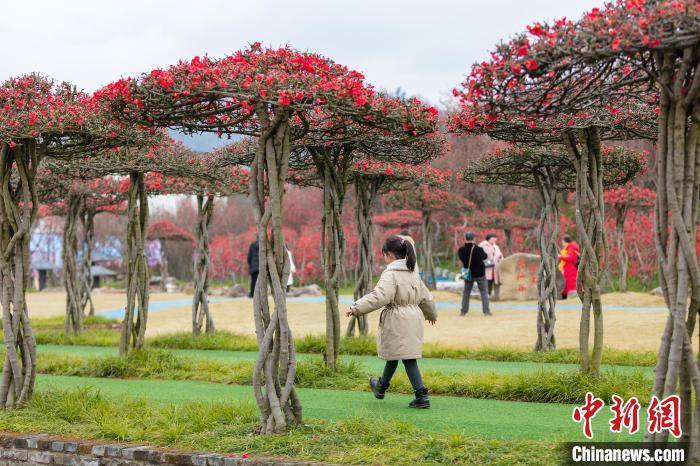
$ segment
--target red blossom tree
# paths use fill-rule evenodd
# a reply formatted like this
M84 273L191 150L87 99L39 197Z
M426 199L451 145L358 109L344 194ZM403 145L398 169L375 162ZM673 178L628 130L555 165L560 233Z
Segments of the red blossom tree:
M576 209L577 234L582 250L577 289L583 303L579 339L582 372L595 372L599 370L603 347L603 327L601 285L605 275L609 250L605 234L602 177L602 141L635 138L654 138L655 132L654 95L640 87L637 94L627 95L610 92L608 85L639 81L644 76L640 73L588 60L583 53L579 55L570 42L575 26L571 21L563 20L550 25L539 24L497 46L489 61L474 65L468 78L455 94L461 100L462 110L450 118L449 126L452 131L485 132L494 138L521 143L554 143L563 145L577 174ZM594 331L592 355L588 352L592 310ZM557 62L556 55L566 55L564 48L570 52L567 58Z
M122 213L126 211L125 195L120 189L120 182L113 177L106 177L84 182L74 180L60 173L54 173L49 170L40 168L37 173L38 182L36 187L38 198L47 208L46 214L64 216L62 259L63 265L63 280L66 291L66 308L65 329L66 333L81 334L83 327L83 320L89 304L89 315L94 315L94 306L91 296L93 281L91 270L92 263L91 258L94 242L94 220L96 215L103 212ZM82 246L82 261L78 262L79 241ZM78 225L82 225L82 238L78 238Z
M537 337L534 347L535 351L547 351L556 349L554 329L556 321L555 306L558 293L556 282L558 249L559 214L558 201L560 194L576 189L576 173L570 169L568 156L563 147L547 145L548 146L510 146L469 165L462 173L463 179L470 182L515 186L537 190L542 202L537 233L540 257L540 264L537 277L538 299ZM629 181L643 169L644 163L639 155L619 148L603 150L603 184L607 187L619 186ZM522 226L529 224L530 220L506 213L486 213L481 218L488 223L492 215L494 223L489 223L490 227L503 229L517 225ZM510 233L506 233L506 237L510 239Z
M604 198L613 219L615 227L615 255L617 259L619 271L619 288L623 293L627 290L629 255L625 239L627 235L625 229L626 222L629 210L634 209L648 209L654 205L656 194L653 190L630 184L614 189L607 190L604 194Z
M168 272L167 249L167 241L179 241L190 242L195 245L196 241L193 234L175 225L171 222L167 220L162 220L148 224L146 239L160 241L160 258L161 280L161 290L166 291L166 282L169 276Z
M525 59L536 65L536 72L524 73L528 77L510 80L515 89L525 86L536 91L529 94L523 113L540 113L543 108L550 114L560 113L565 106L579 110L601 105L602 101L635 99L644 103L656 103L657 190L655 227L657 250L660 260L660 282L670 312L660 347L653 392L659 398L673 394L679 386L683 407L683 441L691 442L691 458L700 458L700 430L693 428L693 420L700 412L700 377L690 339L695 329L700 302L700 269L695 248L700 178L694 168L698 166L697 136L700 132L698 116L700 109L700 52L700 13L695 0L618 0L587 13L578 22L562 21L554 25L541 25L517 60L514 55L503 60L510 66L519 66ZM545 81L552 76L559 80L561 92L552 92ZM667 441L667 433L649 433L645 440Z
M67 159L123 144L134 143L143 139L143 133L134 126L113 121L100 102L64 83L59 85L39 75L28 75L8 80L0 86L0 176L2 204L0 208L0 248L3 252L0 261L0 287L4 296L13 298L2 300L5 361L0 389L0 404L7 409L26 402L33 390L35 377L36 357L35 340L31 329L25 295L29 277L29 234L37 214L39 204L35 187L37 169L42 159L53 158Z
M435 115L426 107L420 105L391 107L379 105L384 101L364 81L363 76L316 54L298 52L289 48L268 49L254 43L250 48L219 60L198 57L188 62L181 62L165 70L155 70L136 79L124 79L106 87L100 94L127 120L135 119L157 126L178 126L188 132L207 131L222 134L247 134L257 137L250 179L250 196L258 229L261 268L254 296L254 313L260 350L253 373L253 389L261 414L261 431L267 433L284 431L289 424L301 422L301 405L293 385L296 368L295 349L286 314L285 286L290 268L283 231L282 214L285 190L293 142L306 136L320 126L310 124L311 119L319 113L334 119L348 119L360 125L394 134L411 134L417 137L435 131ZM270 314L267 296L271 287L275 312Z
M196 194L204 196L232 193L241 188L239 182L248 179L215 154L196 154L170 139L165 139L161 144L142 148L129 147L110 152L109 156L47 163L47 168L58 174L83 181L110 175L129 176L122 179L120 188L127 198L128 225L126 238L127 274L127 299L120 343L120 354L125 354L133 349L139 349L144 345L149 303L149 273L145 252L149 213L148 208L148 196L156 194Z

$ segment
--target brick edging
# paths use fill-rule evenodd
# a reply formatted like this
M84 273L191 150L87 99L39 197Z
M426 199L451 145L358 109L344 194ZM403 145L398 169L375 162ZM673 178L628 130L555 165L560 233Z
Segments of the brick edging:
M195 452L174 451L150 446L121 443L108 444L90 440L70 439L42 434L20 434L0 432L0 466L42 465L91 466L129 466L162 465L195 466L320 466L322 463L302 462L292 460L265 458L244 458L240 456Z

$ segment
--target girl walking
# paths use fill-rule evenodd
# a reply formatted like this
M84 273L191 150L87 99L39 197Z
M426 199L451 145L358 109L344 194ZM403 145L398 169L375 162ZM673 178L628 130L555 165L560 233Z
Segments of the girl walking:
M435 325L437 315L431 294L420 278L416 266L416 255L412 238L396 235L388 237L382 248L383 257L387 265L374 290L354 303L346 315L360 316L382 308L377 338L378 356L386 361L385 367L381 378L370 378L370 386L375 397L382 400L401 359L415 394L415 398L408 406L412 408L429 408L430 404L427 390L423 383L417 360L422 357L423 332L424 319Z

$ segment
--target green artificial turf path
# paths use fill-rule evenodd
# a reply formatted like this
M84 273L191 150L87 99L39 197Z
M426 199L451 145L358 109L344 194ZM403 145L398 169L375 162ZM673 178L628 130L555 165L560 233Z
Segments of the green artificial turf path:
M419 361L419 365L422 370L440 372L445 374L456 373L474 373L483 372L510 373L537 372L541 370L576 370L580 366L573 364L527 362L508 362L456 359L424 358ZM87 357L100 357L118 355L118 349L114 347L70 346L58 345L39 345L39 353ZM256 361L257 352L214 350L168 350L179 356L186 357L206 358L222 362ZM355 361L365 371L379 374L383 370L384 362L375 356L341 355L341 361ZM631 372L638 371L640 367L628 366L604 366L602 370L609 370L613 369L617 372ZM311 360L321 358L317 354L298 354L298 360ZM646 367L641 369L647 371L650 375L654 372L652 367Z
M342 420L358 417L398 420L408 422L424 430L436 432L462 432L468 435L502 439L546 439L554 442L583 440L580 426L571 421L572 405L516 402L437 396L431 397L432 408L427 410L413 410L406 407L412 396L389 393L385 400L375 400L369 392L358 392L311 389L299 389L305 417L313 419ZM38 375L37 388L66 389L76 387L93 387L110 396L142 398L161 403L182 403L192 401L210 401L247 400L253 404L252 387L183 381L128 380L81 377ZM605 408L594 420L595 440L641 440L640 435L633 437L626 435L619 436L611 434L608 429L609 410Z

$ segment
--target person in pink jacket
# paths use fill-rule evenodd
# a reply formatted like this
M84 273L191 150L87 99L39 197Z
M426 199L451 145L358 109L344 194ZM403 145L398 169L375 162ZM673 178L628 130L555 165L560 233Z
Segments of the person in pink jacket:
M494 265L485 268L485 275L488 285L488 289L489 295L493 293L494 286L500 285L499 266L504 257L498 245L497 246L498 237L492 233L486 234L486 239L478 245L486 252L488 259Z

